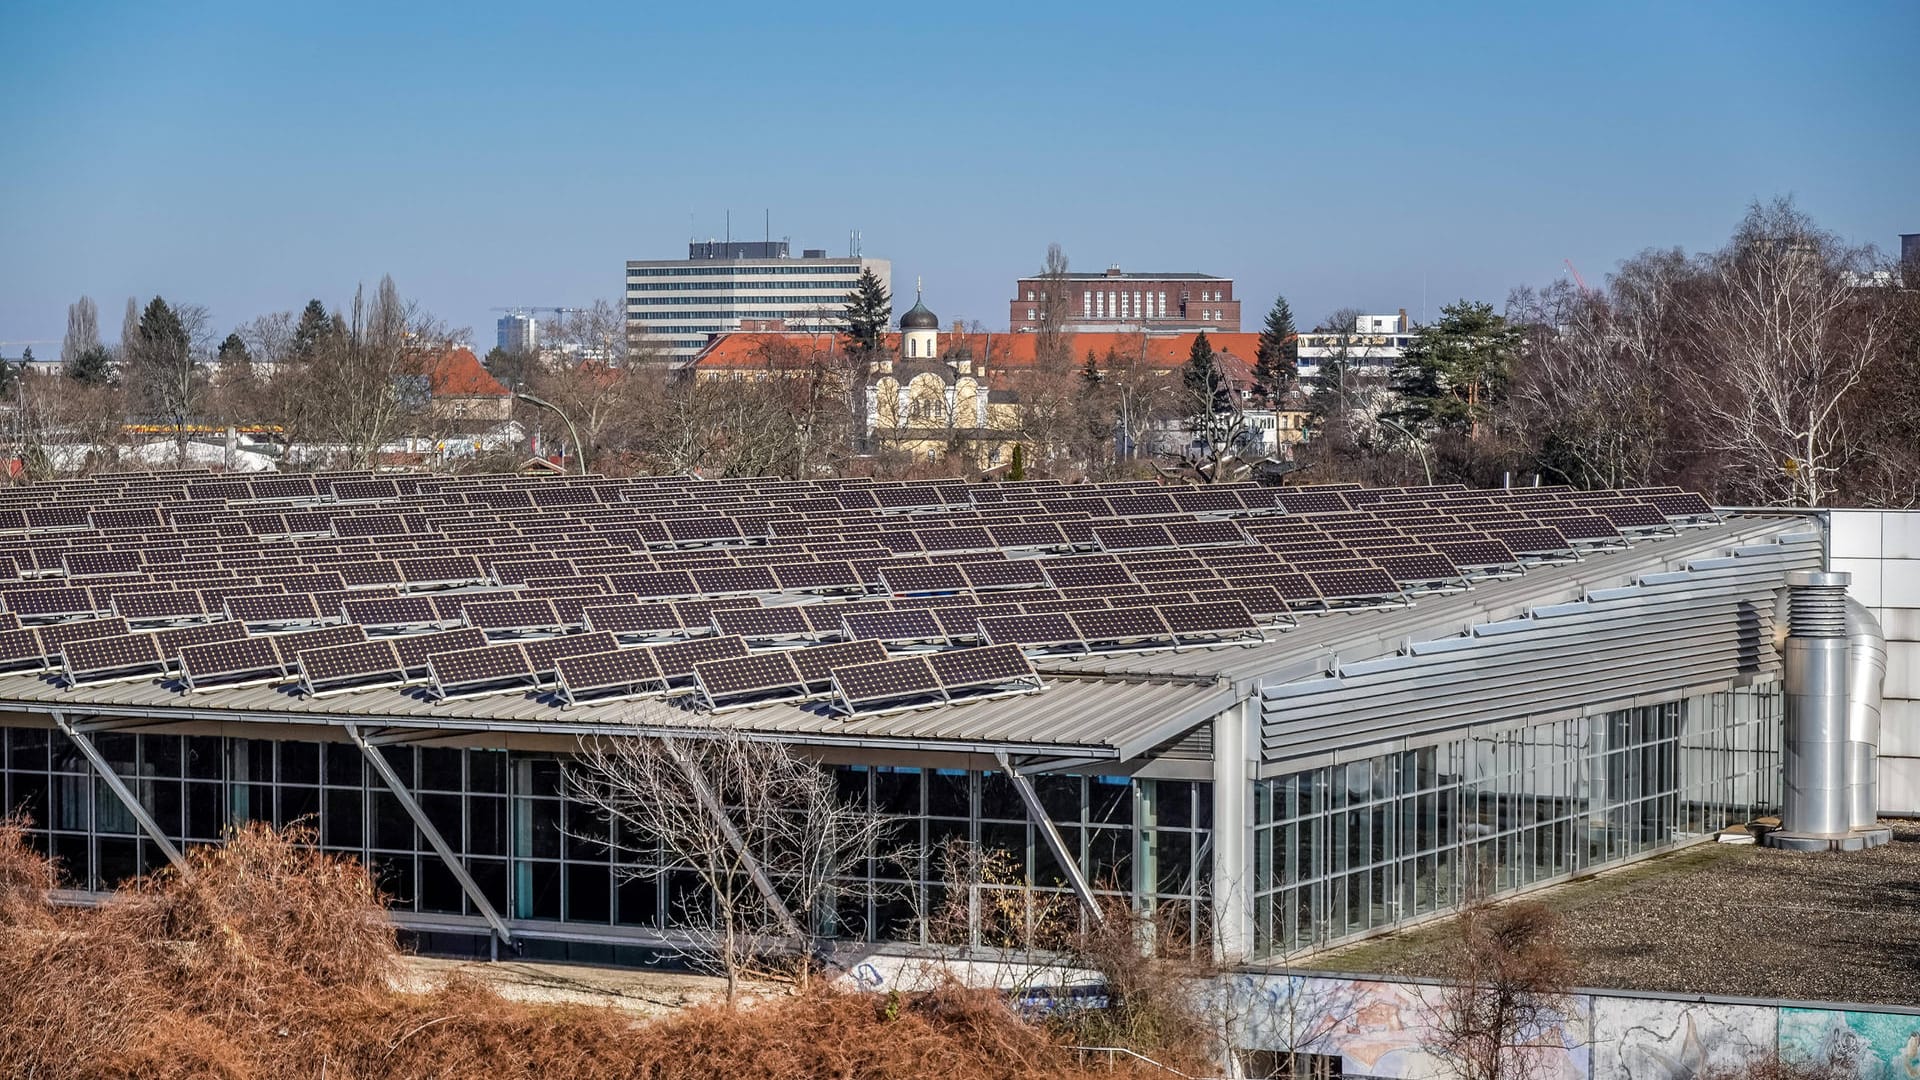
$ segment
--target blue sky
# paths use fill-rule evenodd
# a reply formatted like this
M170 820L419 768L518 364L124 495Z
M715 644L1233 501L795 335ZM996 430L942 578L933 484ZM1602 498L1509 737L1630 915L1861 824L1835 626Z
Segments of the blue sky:
M899 293L923 275L935 311L1003 327L1013 284L1058 240L1079 269L1193 270L1236 277L1250 328L1275 293L1286 293L1304 325L1343 305L1419 313L1461 296L1499 301L1515 283L1548 284L1569 257L1591 281L1645 246L1717 247L1751 200L1789 193L1830 230L1886 248L1920 226L1920 3L1168 5L542 5L18 4L0 14L0 342L59 339L71 300L92 294L111 341L127 295L206 304L221 332L261 312L348 299L355 284L390 272L405 293L490 346L494 305L573 305L618 294L623 259L677 256L690 236L720 236L730 207L737 236L757 238L770 208L775 236L844 253L849 229L863 230L866 254L892 258Z

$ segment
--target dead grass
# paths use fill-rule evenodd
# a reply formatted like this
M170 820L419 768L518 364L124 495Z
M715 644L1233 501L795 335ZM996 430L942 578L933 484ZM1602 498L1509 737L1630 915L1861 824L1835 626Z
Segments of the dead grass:
M651 1080L830 1077L866 1080L929 1076L998 1079L1147 1075L1129 1067L1086 1069L1047 1029L1024 1022L995 994L951 988L912 997L863 994L822 986L740 1008L703 1004L651 1021L621 1009L508 1001L477 980L457 976L423 993L403 990L392 928L365 870L259 825L238 830L223 847L193 849L190 876L165 872L93 909L55 909L45 899L53 871L14 824L0 824L0 1075L11 1077L236 1080L485 1077L647 1078Z

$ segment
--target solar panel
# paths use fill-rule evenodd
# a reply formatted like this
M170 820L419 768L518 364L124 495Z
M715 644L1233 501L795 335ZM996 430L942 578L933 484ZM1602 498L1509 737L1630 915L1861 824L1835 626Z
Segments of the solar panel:
M1307 576L1324 602L1330 603L1348 601L1389 601L1404 602L1404 596L1396 582L1383 569L1367 569L1341 570L1322 572L1308 572Z
M395 584L401 580L397 566L392 561L383 559L361 559L351 562L344 562L333 566L350 588L359 588Z
M463 605L462 616L466 626L486 631L490 634L541 632L560 633L568 629L568 623L559 616L552 600L544 598L469 602Z
M772 574L766 567L718 567L693 570L691 574L697 591L701 594L709 596L740 595L775 592L781 587Z
M1038 647L1051 647L1067 645L1082 647L1082 641L1068 614L1049 613L988 617L979 620L982 638L990 644L1011 644Z
M748 649L743 639L729 636L690 640L654 646L650 650L664 677L673 685L690 681L696 664L714 660L731 659L748 655Z
M213 643L238 640L248 637L245 626L237 622L222 621L180 627L162 630L154 635L160 654L169 661L176 661L185 648Z
M64 556L65 575L70 578L81 578L140 573L144 569L139 551L121 550L99 551L69 552Z
M666 692L667 684L651 651L644 649L627 649L564 657L557 661L556 681L559 695L566 704L575 705L594 700L612 700Z
M961 564L958 568L963 576L967 588L976 590L1041 588L1049 584L1040 566L1030 560L1004 560L1000 561Z
M926 610L903 610L848 614L842 617L842 635L848 639L871 639L897 644L944 642L945 635L931 613Z
M1488 536L1503 543L1516 554L1523 556L1548 557L1573 554L1573 544L1558 530L1547 525L1528 528L1487 528Z
M789 591L844 591L861 589L863 584L849 561L828 561L823 562L780 564L769 567L780 588Z
M315 697L360 690L405 685L410 679L390 640L379 640L301 651L297 659L301 687L308 696Z
M48 657L58 656L67 643L91 638L127 635L130 629L124 619L112 617L107 618L43 626L39 629L40 641Z
M493 581L504 586L518 585L532 579L545 578L564 578L574 576L576 572L574 564L569 560L558 558L522 559L513 561L497 560L492 563L490 575Z
M130 624L146 625L206 620L208 615L199 595L195 592L171 590L171 591L124 594L114 596L108 605L114 613L129 620Z
M1245 604L1238 600L1212 600L1182 605L1167 605L1158 610L1177 642L1184 644L1206 641L1219 642L1242 640L1257 642L1264 639L1259 622Z
M800 608L794 607L727 609L714 611L710 617L715 633L722 635L736 635L757 643L801 640L812 636L812 631Z
M370 630L397 632L441 627L446 621L428 597L406 597L344 600L341 606L345 618Z
M840 708L850 714L859 714L911 702L943 701L945 697L939 678L926 657L917 656L834 668L831 674L835 695Z
M1013 692L1025 693L1040 690L1043 684L1018 646L1002 645L935 653L927 658L943 691L951 701L988 694L997 695Z
M83 639L67 642L62 649L61 668L64 680L70 685L82 685L131 679L144 680L166 675L168 664L161 655L153 636L148 634L129 634L119 636Z
M1109 551L1165 548L1175 546L1166 526L1157 524L1128 524L1124 525L1096 525L1093 531L1100 548Z
M42 671L48 666L48 653L41 643L38 631L30 628L0 631L0 670L5 672Z
M1229 520L1204 520L1169 523L1167 529L1174 543L1183 548L1222 546L1242 546L1251 543L1250 539L1238 525Z
M802 699L808 695L805 680L786 653L777 652L696 663L694 673L696 692L709 711Z
M428 659L433 655L441 652L456 651L484 647L489 643L484 632L474 628L462 628L435 633L402 636L388 639L394 646L395 652L405 670L412 676L424 676Z
M1437 553L1375 557L1375 562L1397 582L1404 586L1423 585L1464 585L1463 573L1447 556Z
M683 570L614 574L610 579L613 587L620 592L644 598L661 598L690 597L699 593L690 573Z
M1133 583L1131 577L1125 568L1115 563L1048 560L1040 564L1043 571L1051 586L1057 588L1073 588L1127 584Z
M24 622L68 618L99 613L101 609L87 589L74 587L55 587L9 593L6 597L7 607Z
M532 640L521 643L534 670L544 676L554 670L556 662L563 657L610 651L618 647L613 635L602 632L595 632Z
M837 667L874 663L889 659L883 643L869 639L824 645L795 650L788 653L809 692L815 694L831 692L831 671Z
M429 692L437 701L489 693L538 689L539 680L521 645L513 643L435 653L427 660Z
M663 522L670 540L676 544L739 542L743 538L738 525L731 518L714 515L692 518L672 518Z
M1070 613L1066 615L1074 631L1074 636L1091 650L1100 651L1133 646L1172 645L1173 641L1167 625L1155 609L1144 607Z
M672 602L672 607L688 635L705 632L709 627L712 613L721 610L761 607L761 601L756 597L733 597L728 598Z
M635 604L591 605L584 608L582 617L585 628L589 631L610 632L624 639L640 639L676 636L681 632L680 620L669 603L636 603Z
M251 629L271 629L313 625L339 618L324 614L310 594L255 594L230 596L224 602L227 618L244 624Z
M273 644L279 657L281 666L285 673L290 676L297 672L297 659L299 653L306 650L333 647L367 640L363 629L358 624L327 627L315 630L282 634L264 638Z
M968 588L967 580L958 566L950 564L888 567L879 571L883 591L895 594L962 591Z
M928 552L970 552L992 550L996 545L987 530L978 526L949 527L913 530L913 534L921 549Z

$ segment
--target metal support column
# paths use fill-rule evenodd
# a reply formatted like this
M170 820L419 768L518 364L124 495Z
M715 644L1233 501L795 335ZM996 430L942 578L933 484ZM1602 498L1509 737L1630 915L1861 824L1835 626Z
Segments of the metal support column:
M347 724L344 729L366 759L383 780L460 885L466 895L490 925L498 941L509 945L513 944L512 934L506 922L486 898L457 855L425 814L405 784L377 748L368 741L355 724Z
M751 879L779 921L783 932L796 938L807 937L767 875L759 860L739 832L720 801L713 793L697 763L684 752L675 739L663 735L660 740L667 753L686 774L697 798L713 818L732 848L745 866Z
M1095 925L1104 925L1104 914L1093 892L1081 871L1077 858L1067 847L1057 828L1047 815L1029 778L1014 768L1006 752L998 751L994 756L1014 786L1024 805L1029 819L1041 833L1056 861L1066 873L1070 886L1088 912Z
M1214 910L1214 945L1217 959L1232 962L1249 954L1253 888L1247 856L1252 836L1248 808L1253 793L1246 751L1253 741L1247 735L1258 707L1258 695L1220 714L1213 722L1213 774L1212 796L1213 818L1212 899Z
M88 735L71 724L63 713L55 712L52 717L59 729L79 748L101 778L129 812L149 838L159 847L173 866L183 875L191 873L181 851L161 829L137 798L99 752Z

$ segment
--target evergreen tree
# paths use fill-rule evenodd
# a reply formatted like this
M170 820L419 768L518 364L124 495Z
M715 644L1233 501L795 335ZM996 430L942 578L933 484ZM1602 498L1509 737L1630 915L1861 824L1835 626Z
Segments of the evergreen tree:
M863 268L854 288L846 298L848 324L855 351L864 356L870 356L878 350L892 315L892 304L890 294L870 268Z
M1090 391L1095 391L1101 386L1102 378L1095 352L1090 348L1086 354L1081 376L1084 386Z
M336 330L335 322L328 314L323 304L317 299L311 299L304 308L295 329L289 355L296 360L310 360L318 349Z
M33 351L30 345L23 349L23 351L20 363L24 366L33 362Z
M1196 336L1190 348L1188 359L1182 373L1183 385L1191 401L1194 415L1222 412L1230 408L1227 380L1204 330Z
M1479 435L1479 425L1504 400L1523 333L1494 312L1490 304L1463 300L1442 308L1442 319L1430 326L1421 327L1389 376L1397 404L1386 416L1409 430L1421 433L1449 431Z
M84 385L97 386L109 384L113 377L113 358L111 352L103 346L96 344L77 355L73 361L64 366L63 373L66 377Z
M1023 446L1016 443L1012 450L1011 459L1007 475L1007 479L1011 481L1022 481L1026 479L1024 451Z
M1278 296L1267 316L1259 337L1252 376L1254 393L1264 402L1271 403L1285 393L1296 378L1298 349L1295 325L1289 304L1284 296Z
M188 355L190 347L186 331L177 314L163 298L156 296L143 311L137 328L136 355L142 362L156 364L169 364Z
M250 365L252 361L250 350L236 332L228 335L219 346L216 355L216 362L224 366L231 364Z

